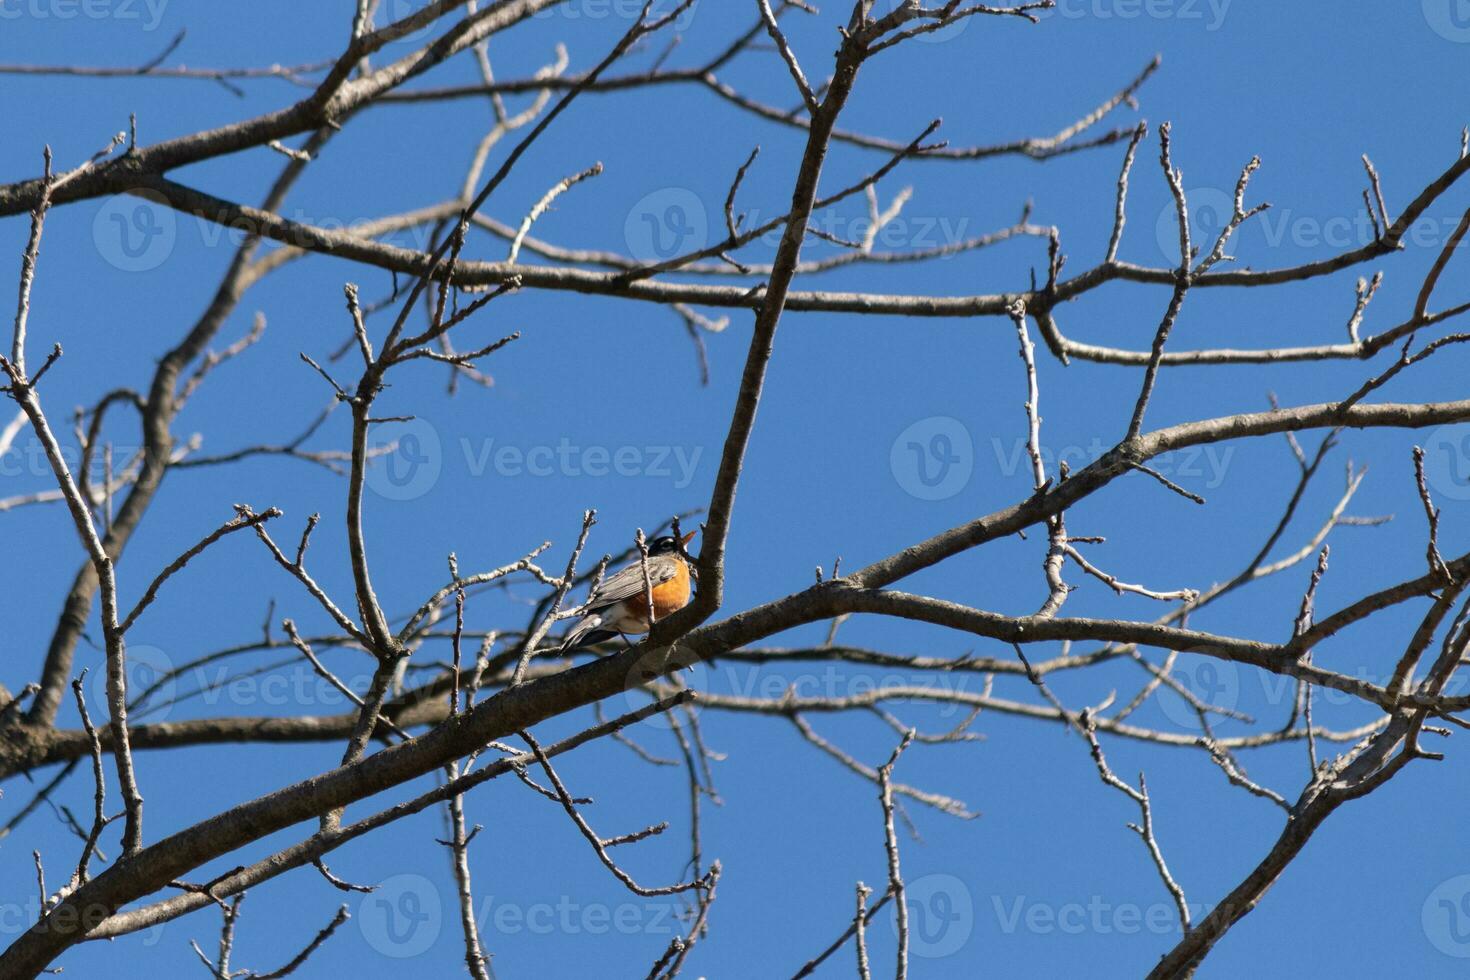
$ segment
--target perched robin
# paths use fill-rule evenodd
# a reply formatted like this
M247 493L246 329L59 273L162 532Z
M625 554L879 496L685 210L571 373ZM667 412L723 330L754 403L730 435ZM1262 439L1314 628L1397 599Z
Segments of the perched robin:
M663 619L682 608L689 602L691 594L691 569L681 550L697 532L692 531L680 538L661 536L649 542L647 561L635 560L605 579L589 597L580 620L569 630L561 647L564 651L605 641L615 636L648 633L653 622ZM652 621L649 615L649 587L651 582L653 614Z

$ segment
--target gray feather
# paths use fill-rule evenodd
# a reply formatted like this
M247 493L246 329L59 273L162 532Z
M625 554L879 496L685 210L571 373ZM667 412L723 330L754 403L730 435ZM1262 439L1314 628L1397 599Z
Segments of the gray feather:
M590 596L587 605L590 610L601 609L644 592L646 588L641 562L635 561L605 580L594 594ZM657 586L675 577L682 559L673 555L661 555L648 558L647 562L648 578L652 585Z
M581 618L567 633L561 647L562 651L574 648L582 638L602 625L603 618L598 612L591 612Z

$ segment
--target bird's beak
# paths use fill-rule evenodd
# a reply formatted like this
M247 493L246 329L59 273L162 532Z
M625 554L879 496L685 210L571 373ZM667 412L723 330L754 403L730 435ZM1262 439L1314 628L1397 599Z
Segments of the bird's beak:
M680 546L687 545L698 532L698 528L684 535L680 539Z

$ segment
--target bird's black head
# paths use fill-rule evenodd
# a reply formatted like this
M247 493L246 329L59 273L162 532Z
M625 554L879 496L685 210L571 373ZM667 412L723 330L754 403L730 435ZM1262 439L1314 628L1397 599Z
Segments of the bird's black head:
M672 536L659 536L648 543L648 551L650 556L676 554L680 548L677 539Z
M653 539L648 543L648 549L650 556L659 555L678 554L682 549L694 536L696 532L692 531L679 538L672 536L660 536Z

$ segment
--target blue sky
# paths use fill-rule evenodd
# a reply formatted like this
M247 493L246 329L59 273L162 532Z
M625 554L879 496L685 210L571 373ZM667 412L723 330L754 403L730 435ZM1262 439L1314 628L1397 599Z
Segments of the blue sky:
M1289 266L1364 244L1361 153L1372 156L1395 214L1458 154L1470 13L1458 0L1343 6L1212 0L1066 0L1037 26L989 18L885 54L863 69L842 127L907 140L938 116L955 146L1052 134L1104 99L1160 53L1163 67L1111 124L1173 121L1175 160L1197 205L1220 199L1253 154L1264 161L1247 198L1275 206L1240 234L1233 251L1251 267ZM367 517L375 581L391 612L407 612L443 581L448 551L470 570L500 566L549 538L548 569L564 563L585 507L598 508L594 556L708 498L749 335L749 313L707 338L712 376L704 387L682 322L668 309L624 300L528 291L499 301L463 329L461 348L519 329L523 338L487 362L496 384L447 397L441 369L408 366L382 398L379 414L412 414L399 481L375 477ZM783 320L733 521L726 598L731 611L805 587L815 565L854 567L1025 495L1023 381L1010 322L792 313ZM988 714L975 723L985 742L912 748L897 778L963 800L984 815L970 822L910 806L922 843L903 837L903 866L916 896L915 977L1140 975L1175 941L1171 904L1133 833L1134 805L1100 783L1082 741L1054 725ZM1470 857L1463 839L1466 758L1451 741L1445 763L1423 763L1333 816L1259 907L1218 946L1200 976L1458 975L1470 950ZM789 975L845 928L857 879L878 886L886 874L876 791L804 742L785 720L702 712L723 806L704 808L705 854L725 867L710 931L685 973L721 977ZM534 233L559 245L637 252L718 232L728 181L756 143L762 150L740 193L752 220L784 211L804 136L751 118L697 87L667 86L640 94L586 96L552 126L485 209L514 224L554 181L601 161L605 172L562 197ZM138 386L206 304L233 251L226 232L124 200L61 207L49 218L31 319L32 352L65 345L42 393L55 422L111 386ZM607 875L561 812L517 783L498 780L467 798L477 896L498 977L643 975L677 929L669 905L636 899ZM1118 482L1068 515L1072 532L1108 536L1096 559L1122 578L1168 588L1209 586L1248 562L1290 493L1296 470L1283 440L1168 459L1170 476L1210 501L1202 510L1139 476ZM244 66L331 59L346 36L350 5L264 0L226 13L169 0L0 0L0 62L140 65L188 28L169 64ZM324 359L348 336L342 282L376 299L391 289L386 273L314 257L283 269L247 294L216 346L244 334L258 310L269 323L262 342L212 376L175 426L213 452L292 437L330 395L297 354ZM1102 259L1110 229L1121 144L1052 161L909 162L879 185L881 202L914 187L887 248L924 248L1010 225L1029 199L1035 223L1059 225L1072 273ZM1447 555L1465 550L1470 456L1464 430L1346 434L1278 552L1305 543L1340 495L1347 460L1371 468L1348 513L1398 516L1388 528L1339 528L1317 603L1324 610L1423 571L1423 528L1408 451L1427 445ZM207 81L1 78L0 181L34 176L45 143L66 167L87 158L135 114L145 144L279 108L302 93L277 79L242 82L243 97ZM335 874L382 885L301 975L452 976L462 963L441 815L429 812L331 855ZM283 210L295 219L334 226L438 202L455 195L490 110L468 102L373 108L352 121L301 180ZM1341 342L1358 274L1386 273L1363 333L1405 320L1427 266L1468 202L1461 188L1443 198L1405 250L1381 264L1286 288L1191 294L1171 343L1179 348ZM312 570L336 597L349 596L340 479L298 461L266 460L235 469L173 472L119 569L125 599L241 502L283 508L289 528L320 510ZM1253 866L1281 828L1275 808L1235 791L1201 753L1110 740L1104 743L1116 772L1147 771L1161 846L1194 905L1208 908ZM313 632L328 627L307 598L242 534L206 554L163 594L129 640L145 669L256 638L269 601ZM150 839L335 763L337 745L210 748L138 755ZM558 767L608 837L668 818L668 837L625 849L620 859L647 886L676 881L686 856L687 800L679 771L646 766L610 740L566 757ZM0 513L11 555L0 607L7 626L0 681L15 690L33 677L81 549L58 507ZM1149 427L1219 414L1344 397L1373 370L1362 364L1170 369L1150 407ZM1053 360L1039 350L1044 447L1075 465L1122 435L1140 380L1134 370ZM846 268L796 286L953 295L1020 289L1045 260L1044 242L1024 239L931 264ZM312 873L295 873L250 892L240 922L235 965L265 971L290 958L344 898ZM1000 542L917 576L903 587L1003 612L1031 612L1042 597L1039 540ZM593 65L627 26L622 0L578 0L490 44L499 77L527 76L567 45L573 69ZM219 918L204 911L148 935L76 948L61 961L71 976L202 974L188 940L212 949ZM168 708L165 717L343 711L299 663ZM1146 347L1167 299L1166 289L1114 284L1060 310L1064 330L1087 342ZM0 932L13 935L30 912L33 847L60 878L77 844L44 808L0 845ZM720 691L775 697L787 687L837 695L919 676L818 666L699 669L693 682ZM1306 565L1202 612L1192 626L1265 640L1287 633L1309 571ZM1123 259L1166 264L1168 198L1151 135L1135 167ZM993 644L919 625L864 618L843 627L843 640L903 653L1003 655ZM261 149L190 167L175 178L227 198L256 203L283 160ZM1289 697L1273 677L1186 661L1184 674L1264 722L1286 719ZM1322 648L1318 661L1381 680L1410 619L1396 614ZM696 65L752 21L755 6L697 4L669 65ZM886 759L896 735L873 716L814 716L816 730L870 765ZM1387 388L1386 399L1462 398L1465 354L1450 351ZM784 107L796 98L774 52L746 53L722 75L750 95ZM940 494L918 489L902 447L944 433L961 467ZM1140 671L1123 665L1054 682L1073 707L1136 690ZM1308 770L1303 747L1244 755L1252 776L1294 799ZM521 624L538 592L524 584L470 603L472 629ZM824 77L839 7L788 27L810 76ZM1085 580L1066 613L1149 618L1160 610ZM23 438L4 460L4 497L49 484ZM880 154L837 147L822 186L841 188L882 162ZM848 236L866 211L859 199L817 216L825 230ZM1324 698L1317 720L1344 728L1369 719L1360 706ZM895 713L931 731L959 722L955 711L903 705ZM298 839L300 827L202 871L202 879ZM1176 732L1188 716L1167 698L1134 718ZM894 936L885 919L871 931L877 973L888 971ZM333 417L308 447L345 449L346 417ZM677 752L668 731L649 722L634 737L660 755ZM438 68L423 84L473 82L472 62ZM78 777L56 799L85 813L92 786ZM18 258L27 226L0 221L3 253ZM138 436L120 413L107 430L120 455ZM286 657L274 651L229 661L239 675ZM368 667L339 650L333 667L361 682ZM506 244L481 236L466 254L500 259ZM32 788L12 779L0 807L13 813ZM586 712L544 727L548 738L591 722ZM999 681L997 695L1035 700L1025 682ZM1452 270L1435 306L1464 300ZM406 786L356 808L362 813L408 795ZM979 691L977 676L927 679ZM818 642L818 626L772 642ZM850 949L824 975L851 971Z

